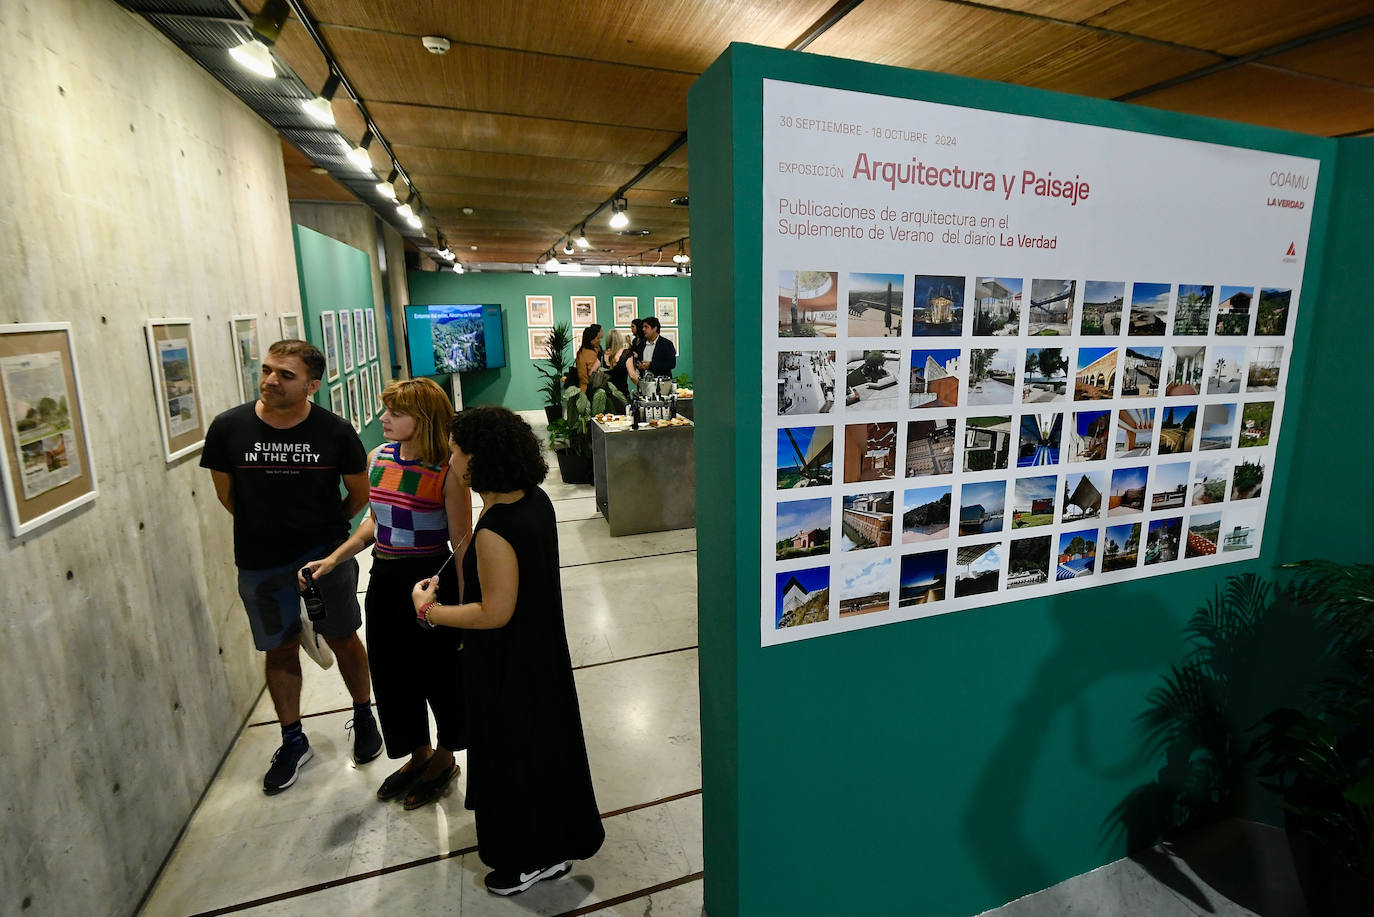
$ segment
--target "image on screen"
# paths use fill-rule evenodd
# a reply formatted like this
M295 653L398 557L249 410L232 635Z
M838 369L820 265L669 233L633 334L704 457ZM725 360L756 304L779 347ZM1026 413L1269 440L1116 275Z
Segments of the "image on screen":
M430 329L434 363L439 372L459 372L485 368L486 362L483 308L479 305L464 305L460 306L429 306Z

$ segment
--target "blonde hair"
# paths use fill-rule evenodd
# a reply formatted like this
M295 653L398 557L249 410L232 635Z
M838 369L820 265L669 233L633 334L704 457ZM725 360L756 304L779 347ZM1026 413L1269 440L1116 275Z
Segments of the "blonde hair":
M613 329L608 336L605 349L608 354L616 354L625 344L625 339L621 332Z
M449 397L438 384L427 378L393 380L384 390L381 396L382 403L389 412L414 418L416 422L416 429L411 441L420 461L429 465L444 466L451 455L448 439L454 413Z

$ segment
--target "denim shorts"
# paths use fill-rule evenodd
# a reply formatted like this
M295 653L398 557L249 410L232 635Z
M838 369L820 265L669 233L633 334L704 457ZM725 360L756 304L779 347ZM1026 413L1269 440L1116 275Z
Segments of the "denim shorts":
M328 556L336 546L326 545L309 551L287 564L269 569L239 570L238 579L239 592L248 616L256 648L261 651L274 649L297 638L300 632L301 603L296 574L307 562ZM324 600L325 618L315 623L315 631L324 637L345 638L357 631L362 621L357 595L359 568L356 560L350 559L316 581Z

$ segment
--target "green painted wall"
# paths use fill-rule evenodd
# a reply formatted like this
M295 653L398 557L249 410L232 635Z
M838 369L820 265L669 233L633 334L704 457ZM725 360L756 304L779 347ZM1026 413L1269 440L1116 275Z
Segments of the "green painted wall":
M374 308L370 260L366 253L298 224L292 225L306 339L323 349L320 316L322 312L363 309L372 312ZM374 414L363 427L360 435L369 451L382 443L380 423ZM325 381L314 400L324 407L330 407L329 390L331 384L345 383L348 376L358 375L356 365L352 372L342 372L334 383ZM385 322L378 317L379 359L385 356L387 330Z
M555 324L571 321L571 296L595 296L597 300L597 321L608 330L613 326L613 296L637 296L639 317L652 315L655 296L677 296L679 319L678 363L674 374L693 373L691 282L685 277L636 277L566 278L505 273L466 273L413 271L409 273L411 305L498 303L503 307L508 364L505 368L461 374L464 405L500 404L515 410L535 410L545 405L540 389L541 378L530 357L525 302L526 295L552 295Z
M971 915L1124 856L1124 840L1109 832L1108 815L1131 789L1153 778L1161 762L1150 759L1134 718L1186 645L1182 626L1223 577L1253 571L1269 576L1276 563L1299 554L1368 554L1368 486L1359 512L1337 529L1324 529L1311 507L1330 504L1328 457L1308 458L1315 444L1364 443L1347 457L1351 473L1367 454L1371 408L1346 396L1356 349L1369 339L1367 313L1352 322L1316 289L1355 291L1363 279L1358 249L1367 232L1321 258L1337 148L1334 141L980 81L735 44L688 92L695 302L703 325L736 328L699 360L697 435L699 586L706 906L712 916L830 914ZM760 649L758 632L760 333L739 327L737 312L756 315L761 279L761 80L765 77L1100 125L1319 158L1321 171L1267 530L1260 559ZM1349 156L1347 180L1371 181L1368 144ZM1366 197L1342 206L1351 227L1372 212ZM1314 339L1343 359L1313 360ZM1348 310L1365 309L1362 296L1349 299Z
M1294 463L1295 471L1285 497L1279 556L1286 560L1318 556L1344 561L1369 563L1372 556L1370 526L1374 516L1374 489L1366 477L1374 447L1374 407L1371 403L1368 362L1374 337L1374 315L1369 294L1370 239L1374 237L1374 138L1352 138L1339 141L1330 218L1317 298L1302 307L1317 314L1308 339L1297 346L1317 358L1307 360L1300 377L1296 368L1290 373L1289 391L1300 378L1302 402L1296 410L1290 405L1288 416L1297 416L1297 428L1282 440L1293 452L1279 460Z

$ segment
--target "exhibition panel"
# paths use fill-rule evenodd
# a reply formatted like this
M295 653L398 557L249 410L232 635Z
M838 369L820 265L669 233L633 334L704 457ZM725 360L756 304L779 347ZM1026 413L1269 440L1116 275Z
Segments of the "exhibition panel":
M782 912L975 914L1123 856L1123 839L1102 835L1113 809L1160 766L1146 756L1120 757L1142 740L1133 718L1178 654L1183 624L1229 574L1272 571L1287 519L1290 482L1321 464L1296 458L1332 432L1298 442L1314 321L1339 321L1315 292L1323 266L1337 142L979 81L735 45L689 95L696 317L706 327L749 326L698 358L697 456L706 905L711 914ZM835 789L817 806L816 781L788 779L798 761ZM824 878L814 867L814 850L828 851Z

